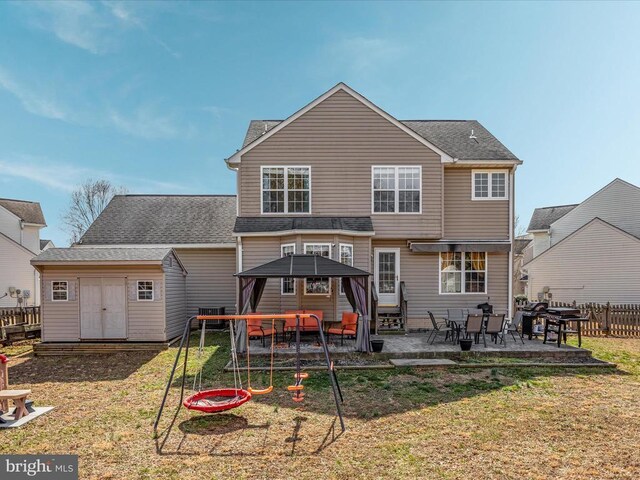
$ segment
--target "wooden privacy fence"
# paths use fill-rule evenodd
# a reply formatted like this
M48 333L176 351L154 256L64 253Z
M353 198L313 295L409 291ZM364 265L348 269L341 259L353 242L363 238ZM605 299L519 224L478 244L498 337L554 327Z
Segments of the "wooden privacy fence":
M38 325L41 323L40 314L40 309L39 305L34 307L15 308L7 309L0 309L0 325L5 326L20 325L18 324Z
M624 337L640 337L640 304L611 305L609 302L605 304L590 303L580 304L573 303L551 302L551 306L579 308L583 317L590 319L582 327L582 334L592 336L606 336L610 335Z

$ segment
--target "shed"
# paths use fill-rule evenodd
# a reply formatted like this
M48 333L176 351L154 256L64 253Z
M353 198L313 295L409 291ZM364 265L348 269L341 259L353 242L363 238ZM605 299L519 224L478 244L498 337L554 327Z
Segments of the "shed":
M123 248L98 247L94 248L50 248L31 260L31 264L41 273L42 342L112 341L123 342L164 342L180 335L186 319L186 280L187 272L173 248Z

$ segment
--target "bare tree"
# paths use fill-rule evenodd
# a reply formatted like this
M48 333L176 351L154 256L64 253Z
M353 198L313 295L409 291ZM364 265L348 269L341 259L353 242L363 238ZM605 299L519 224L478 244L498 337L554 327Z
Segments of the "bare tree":
M514 228L515 236L517 237L525 235L527 232L525 226L520 223L520 219L519 215L515 215L514 220Z
M116 187L107 180L96 180L88 179L75 190L71 193L71 200L67 211L63 214L62 219L65 229L69 234L69 239L71 244L77 243L89 227L105 208L114 195L127 193L126 187Z

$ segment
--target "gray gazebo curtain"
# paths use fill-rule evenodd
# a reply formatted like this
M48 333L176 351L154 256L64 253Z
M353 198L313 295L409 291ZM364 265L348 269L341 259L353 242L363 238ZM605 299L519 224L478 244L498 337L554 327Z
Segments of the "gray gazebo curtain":
M356 338L356 350L363 352L371 352L369 320L367 304L367 277L344 277L343 283L345 294L353 309L360 314L361 320L358 324Z
M252 313L256 311L265 287L267 278L254 278L240 277L240 287L239 310L240 314L244 315L250 310ZM236 330L236 351L243 354L246 350L247 321L240 321L235 324Z

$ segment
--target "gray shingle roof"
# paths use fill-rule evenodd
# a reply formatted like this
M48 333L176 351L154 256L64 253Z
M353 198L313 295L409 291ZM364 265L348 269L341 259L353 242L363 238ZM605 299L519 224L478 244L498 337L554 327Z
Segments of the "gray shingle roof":
M370 217L237 217L235 224L234 233L277 232L295 230L341 230L359 232L374 232L373 225Z
M513 245L514 254L518 255L523 253L523 251L526 247L531 241L531 239L515 239Z
M35 202L11 199L6 199L0 199L0 205L18 217L26 223L30 223L42 225L46 225L45 219L39 203Z
M44 249L49 242L51 242L51 240L47 239L40 239L40 250Z
M162 261L173 249L165 247L161 248L153 248L149 247L141 248L118 248L104 247L100 248L80 247L75 247L71 248L51 248L41 253L32 260L32 263L63 262L90 262L95 263L121 261L133 262L138 261L144 262L155 261Z
M82 245L162 245L199 244L214 244L235 243L232 233L236 215L236 197L232 195L119 195L114 197L105 209L89 228L80 241Z
M573 204L571 205L554 206L537 208L533 212L527 231L544 230L548 230L551 224L565 215L575 208L579 204Z
M452 157L462 160L517 160L516 156L508 149L481 124L475 120L401 120L401 122L422 137L442 150ZM243 148L279 124L283 120L251 120L243 144ZM476 139L470 138L472 130Z

